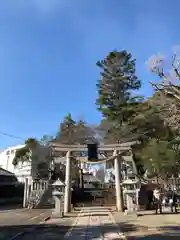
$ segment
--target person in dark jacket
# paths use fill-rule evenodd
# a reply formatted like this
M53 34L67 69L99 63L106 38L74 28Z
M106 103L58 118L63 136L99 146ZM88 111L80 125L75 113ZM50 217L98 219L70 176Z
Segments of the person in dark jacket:
M176 202L177 204L177 194L173 191L172 191L170 187L167 193L167 199L169 203L171 210L171 212L173 212L173 208L174 208L176 213L177 213Z

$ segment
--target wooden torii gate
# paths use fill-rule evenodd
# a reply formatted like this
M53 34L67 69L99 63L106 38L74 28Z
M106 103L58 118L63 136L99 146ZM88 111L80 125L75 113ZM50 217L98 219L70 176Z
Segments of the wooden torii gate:
M72 157L72 152L80 153L81 152L88 152L87 145L64 145L54 141L50 143L50 148L51 146L54 155L59 157L61 152L66 152L66 162L65 181L65 185L64 206L64 213L66 213L70 212L71 207L71 162L73 158ZM111 152L112 154L110 158L112 160L114 160L115 176L116 199L116 207L119 212L123 211L123 205L121 193L121 173L120 175L121 166L120 161L124 152L129 151L131 151L131 147L138 143L135 141L131 142L117 144L99 145L97 149L101 152ZM102 160L98 161L96 159L97 163L101 163ZM106 159L109 160L109 158Z

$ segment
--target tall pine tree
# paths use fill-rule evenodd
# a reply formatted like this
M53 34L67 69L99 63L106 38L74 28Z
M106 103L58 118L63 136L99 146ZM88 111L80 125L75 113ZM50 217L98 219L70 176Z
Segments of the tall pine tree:
M127 53L128 52L124 50L119 52L117 51L110 52L108 56L104 59L97 62L97 66L101 68L101 79L98 81L97 86L98 94L98 98L96 102L98 109L106 119L111 120L116 120L120 124L127 121L130 116L135 112L135 107L137 103L140 99L132 94L134 90L138 90L141 86L141 82L136 75L135 70L135 64L136 60L132 58L131 54Z
M75 133L76 129L75 128L76 124L74 120L73 120L71 115L69 112L65 117L63 121L60 125L59 131L56 138L57 141L63 144L74 144L75 140Z
M76 141L80 144L86 144L88 135L87 128L84 121L81 119L77 122L76 127Z

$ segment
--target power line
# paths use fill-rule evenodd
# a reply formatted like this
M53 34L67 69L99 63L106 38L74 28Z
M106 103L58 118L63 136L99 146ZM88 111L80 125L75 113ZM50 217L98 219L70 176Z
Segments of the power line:
M2 132L0 130L0 135L2 135L16 139L22 140L24 141L26 140L22 138L8 133Z

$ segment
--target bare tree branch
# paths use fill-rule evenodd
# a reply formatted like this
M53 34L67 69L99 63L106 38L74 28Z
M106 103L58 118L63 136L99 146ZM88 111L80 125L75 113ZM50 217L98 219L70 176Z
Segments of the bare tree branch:
M153 87L155 91L161 93L161 96L164 96L163 100L165 104L167 109L166 112L168 111L169 113L167 118L167 122L177 128L177 127L180 123L180 85L178 81L180 81L180 55L176 52L178 51L174 51L172 55L172 59L168 69L166 66L165 62L165 58L161 55L160 54L154 55L147 60L147 65L150 71L151 72L156 74L159 78L159 82L156 82L150 81L151 86ZM168 105L169 103L169 107L167 107ZM161 104L163 105L162 101Z

